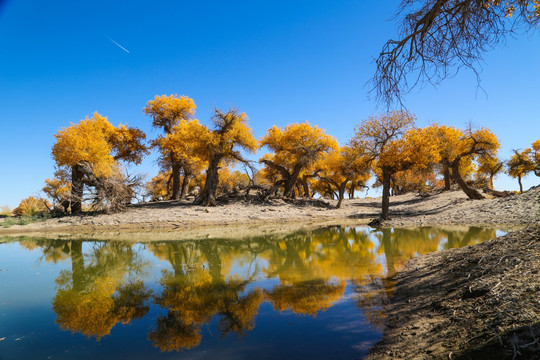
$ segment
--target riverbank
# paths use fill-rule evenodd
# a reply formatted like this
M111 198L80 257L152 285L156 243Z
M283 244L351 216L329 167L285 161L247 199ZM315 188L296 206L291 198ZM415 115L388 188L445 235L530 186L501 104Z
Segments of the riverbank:
M386 308L387 317L383 340L371 350L368 360L396 359L540 359L540 226L534 226L473 246L436 252L412 259L396 277L396 288L390 304Z
M24 225L15 225L8 228L0 228L0 235L22 234L55 236L55 234L81 236L103 233L152 233L165 232L169 236L174 234L175 239L188 235L198 237L213 237L237 231L241 228L286 229L307 226L319 226L332 224L351 225L367 224L371 219L379 217L381 198L365 198L344 201L341 209L334 209L335 201L314 199L289 201L275 199L265 203L242 201L233 202L215 207L196 206L187 201L165 201L130 206L126 211L114 214L104 214L60 217ZM383 226L400 227L450 225L468 225L487 226L491 225L524 226L532 224L540 224L540 187L536 187L522 194L499 199L469 200L462 191L441 192L427 196L409 194L392 197L390 201L390 221L384 221Z

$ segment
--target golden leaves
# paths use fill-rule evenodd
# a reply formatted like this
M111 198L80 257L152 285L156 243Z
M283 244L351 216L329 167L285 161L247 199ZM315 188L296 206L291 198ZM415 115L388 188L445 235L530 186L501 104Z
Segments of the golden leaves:
M94 170L95 176L107 176L115 171L115 160L122 160L140 163L142 156L147 153L146 146L141 142L145 139L145 135L141 130L127 127L121 124L117 128L110 124L107 118L95 112L92 118L86 118L78 123L62 129L55 135L56 141L52 149L52 155L58 167L68 167L87 162Z
M48 212L48 207L43 201L30 196L30 197L23 199L20 203L18 207L13 210L14 215L22 216L23 215L32 216L38 213Z
M179 96L175 94L168 96L164 95L160 96L155 96L154 100L148 101L147 105L142 111L147 115L152 116L153 120L153 127L162 127L166 133L170 133L173 127L177 125L182 120L186 120L193 116L196 110L196 106L193 100L186 96Z
M326 134L324 129L322 129L317 126L311 126L308 122L288 124L283 130L274 125L261 140L261 147L266 146L275 153L274 154L272 161L287 168L291 168L298 164L304 167L312 164L319 159L322 154L338 148L337 140L332 136Z

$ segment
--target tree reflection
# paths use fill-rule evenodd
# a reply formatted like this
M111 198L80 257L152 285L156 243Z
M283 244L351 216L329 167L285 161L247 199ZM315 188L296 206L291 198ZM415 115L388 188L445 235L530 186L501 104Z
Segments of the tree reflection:
M83 254L83 240L63 241L40 240L26 242L21 245L29 249L41 248L43 260L54 262L70 259L71 263L71 270L62 270L56 280L57 288L56 294L52 301L53 309L57 315L57 322L61 328L73 332L78 332L88 337L94 337L98 340L109 334L111 330L117 323L128 324L133 319L145 317L149 310L148 301L151 295L139 277L144 275L144 269L147 265L133 249L132 244L120 242L89 242L90 250L87 254Z
M371 275L363 278L352 279L357 303L362 310L365 319L373 327L382 331L386 314L386 307L392 296L395 284L395 277L400 269L410 258L438 250L442 244L445 249L465 246L482 242L496 237L496 230L476 227L458 228L442 228L422 227L420 228L395 229L383 228L378 229L373 233L380 243L376 253L384 256L386 263L386 276L380 277Z
M230 264L230 254L234 253L234 245L228 242L210 241L203 241L196 243L191 242L181 243L168 243L151 246L152 250L160 256L168 259L174 271L163 271L160 283L163 288L162 293L154 297L154 302L161 307L168 310L167 315L158 318L156 327L147 335L152 343L162 351L171 351L191 348L198 345L202 339L201 327L215 316L221 317L217 328L223 336L231 332L240 333L253 329L255 316L263 299L261 288L257 288L246 292L246 287L250 281L230 277L226 278L223 274L222 267L224 260Z
M288 310L296 314L310 315L316 318L317 312L324 311L330 307L343 296L345 289L345 281L340 281L335 284L326 282L325 280L320 279L288 284L282 284L275 287L270 291L264 290L265 297L273 306L275 310L282 311Z
M82 251L82 241L70 241L71 271L62 271L57 279L58 290L53 300L53 310L58 314L57 322L61 328L99 339L108 334L117 323L128 324L133 319L145 317L149 310L148 301L150 297L150 291L146 289L144 283L137 277L143 275L145 264L129 243L115 242L93 243L88 257L88 262L85 266L85 258Z
M263 301L269 302L276 311L315 317L335 305L346 293L348 283L356 304L361 310L366 322L376 329L383 329L386 307L394 291L395 276L409 258L444 248L469 245L496 237L495 230L480 228L453 228L379 229L371 231L366 228L348 228L335 226L311 231L299 231L292 234L254 237L240 240L209 239L193 241L178 241L146 243L144 247L159 260L169 262L170 268L161 272L158 290L151 294L142 280L148 266L139 253L141 246L122 242L99 242L21 239L20 246L30 250L40 249L42 260L49 262L70 261L70 269L62 271L56 280L57 291L52 303L59 325L63 329L99 339L109 334L116 323L128 324L131 320L144 317L152 304L164 310L147 336L151 343L161 351L175 351L194 348L201 343L204 333L202 329L216 319L218 333L222 336L245 333L253 329L260 306ZM278 284L263 291L255 282L263 278L277 279Z

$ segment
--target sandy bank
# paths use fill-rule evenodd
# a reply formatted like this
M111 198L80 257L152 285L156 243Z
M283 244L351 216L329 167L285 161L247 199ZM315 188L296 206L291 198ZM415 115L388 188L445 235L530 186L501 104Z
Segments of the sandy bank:
M481 244L458 249L446 250L411 259L397 276L395 294L386 309L388 315L383 340L372 349L368 360L390 359L540 359L540 227L530 227Z
M213 237L237 231L241 228L261 229L267 231L311 226L332 224L351 225L365 224L378 216L380 208L380 198L345 200L341 209L333 209L334 201L306 200L298 200L292 203L277 199L264 204L242 201L211 207L194 206L185 201L170 201L144 204L132 206L122 213L63 217L22 226L13 226L9 228L0 228L0 235L29 234L54 236L55 234L62 235L86 236L122 232L139 234L165 232L168 238L203 237ZM522 194L502 199L468 200L462 191L443 192L426 197L410 194L391 197L391 220L383 224L386 226L471 225L519 225L540 224L540 187L536 187Z

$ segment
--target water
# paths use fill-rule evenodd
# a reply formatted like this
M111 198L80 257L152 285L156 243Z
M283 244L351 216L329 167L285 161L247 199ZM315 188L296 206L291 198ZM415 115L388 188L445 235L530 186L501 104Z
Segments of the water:
M435 228L397 229L378 231L365 227L353 228L332 227L283 235L264 236L232 240L222 239L133 243L114 241L29 239L0 238L0 359L207 359L357 359L366 355L370 347L381 338L386 306L394 290L393 276L410 257L442 249L474 244L499 236L501 231L484 228L439 229Z

